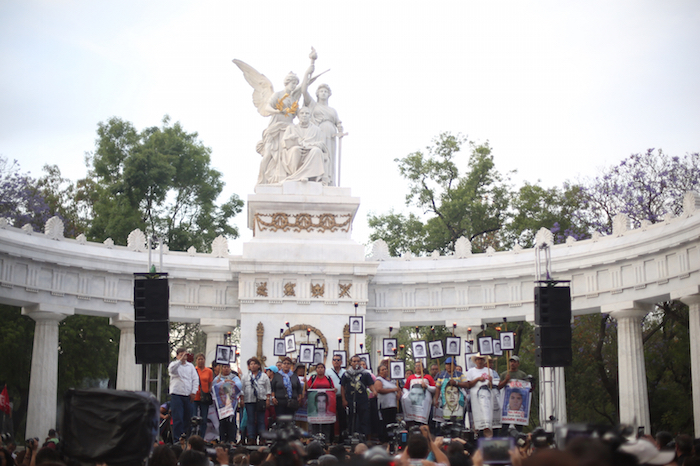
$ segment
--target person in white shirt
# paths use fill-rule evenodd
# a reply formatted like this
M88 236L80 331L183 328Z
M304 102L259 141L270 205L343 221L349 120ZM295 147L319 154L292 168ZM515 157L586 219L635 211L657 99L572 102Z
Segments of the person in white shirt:
M168 369L170 376L170 383L169 392L171 396L171 410L173 421L173 439L177 439L184 433L188 434L190 429L190 419L192 416L192 402L199 388L199 378L195 367L187 361L187 354L185 348L178 348L176 351L176 357L174 361L170 363Z
M341 355L333 355L332 360L332 368L325 372L332 380L336 389L336 400L341 400L341 380L346 370L341 367L342 361ZM347 423L346 419L347 419L345 410L340 403L337 407L337 417L336 422L339 428L338 432L341 434L345 430ZM333 439L326 439L330 443Z

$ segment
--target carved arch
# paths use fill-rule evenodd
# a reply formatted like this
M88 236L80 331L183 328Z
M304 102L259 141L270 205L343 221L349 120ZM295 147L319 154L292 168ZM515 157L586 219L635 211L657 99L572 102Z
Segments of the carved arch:
M325 366L326 361L329 351L327 340L323 333L317 328L313 326L304 324L299 324L293 326L289 328L283 333L282 338L300 330L303 331L309 330L317 335L321 341L322 347L324 350L324 357L323 362ZM280 357L281 360L284 357Z

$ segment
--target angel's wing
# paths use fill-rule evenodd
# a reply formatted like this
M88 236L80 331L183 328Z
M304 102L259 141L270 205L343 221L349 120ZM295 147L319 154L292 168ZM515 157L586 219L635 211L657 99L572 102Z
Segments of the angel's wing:
M274 92L272 84L268 78L243 61L234 58L233 63L239 67L243 73L246 80L254 89L253 96L253 102L259 113L264 116L268 116L272 114L271 110L268 104L270 98Z

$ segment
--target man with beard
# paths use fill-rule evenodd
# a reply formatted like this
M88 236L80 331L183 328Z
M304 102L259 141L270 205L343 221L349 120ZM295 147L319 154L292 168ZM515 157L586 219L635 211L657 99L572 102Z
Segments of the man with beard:
M341 380L341 394L344 407L348 407L348 417L349 431L351 434L358 433L366 435L370 434L370 412L369 393L372 392L376 396L373 379L370 373L361 367L361 358L357 355L353 355L350 361L350 368L346 371Z

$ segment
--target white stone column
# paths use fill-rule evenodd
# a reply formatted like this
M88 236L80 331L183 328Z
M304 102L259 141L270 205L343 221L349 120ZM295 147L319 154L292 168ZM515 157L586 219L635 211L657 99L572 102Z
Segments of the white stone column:
M143 380L142 365L136 364L135 351L135 323L132 317L124 314L119 314L118 316L110 319L110 324L120 329L120 337L116 387L119 390L125 390L138 391L142 390L143 384Z
M539 410L540 424L549 432L553 432L554 428L554 424L566 424L567 420L565 378L564 367L541 367L539 370Z
M620 422L634 427L643 426L646 433L650 433L650 416L645 365L642 336L642 320L649 311L636 307L631 307L616 310L610 313L618 322L618 366L620 418Z
M58 353L58 325L71 311L66 313L50 312L43 310L23 310L23 314L27 315L35 321L34 341L32 355L26 431L26 438L45 438L49 430L56 427L57 409Z
M689 332L691 363L691 380L694 422L694 438L700 436L700 287L695 287L694 294L689 294L680 296L680 300L689 306Z
M224 344L226 335L234 329L238 325L238 321L234 319L201 319L200 324L200 329L207 335L205 355L206 357L206 365L208 366L210 362L214 360L216 352L216 345ZM241 335L241 338L249 338L256 339L257 335ZM245 362L238 361L240 367L245 367ZM254 346L257 347L257 342ZM241 351L241 355L244 353Z
M371 350L369 351L371 364L372 365L371 370L373 373L377 372L380 362L382 358L381 352L382 348L382 341L383 339L380 333L383 329L366 329L366 333L370 338L371 343L370 344ZM380 350L380 353L377 353L377 350Z

